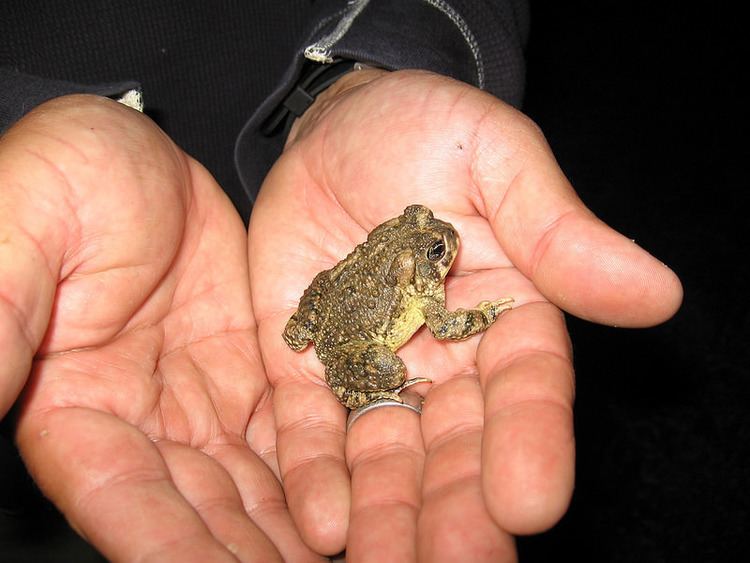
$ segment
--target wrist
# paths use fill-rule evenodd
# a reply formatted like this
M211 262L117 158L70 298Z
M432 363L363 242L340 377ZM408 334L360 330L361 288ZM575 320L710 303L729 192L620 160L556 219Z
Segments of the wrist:
M312 130L323 117L339 102L350 95L354 91L377 79L389 71L373 67L363 66L344 75L319 95L302 116L294 121L286 141L285 147L289 146Z

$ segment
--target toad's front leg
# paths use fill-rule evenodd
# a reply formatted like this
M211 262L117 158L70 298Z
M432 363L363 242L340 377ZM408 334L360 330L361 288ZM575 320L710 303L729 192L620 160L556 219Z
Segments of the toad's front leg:
M443 339L461 340L485 330L505 311L511 309L512 298L504 298L494 301L482 301L474 309L458 309L454 311L448 311L442 302L438 300L428 302L424 308L425 323L436 338Z

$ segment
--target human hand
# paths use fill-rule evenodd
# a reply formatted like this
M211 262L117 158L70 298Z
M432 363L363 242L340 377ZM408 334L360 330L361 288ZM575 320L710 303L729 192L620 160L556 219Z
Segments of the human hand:
M147 117L109 100L87 96L72 96L45 103L10 129L0 140L0 350L0 415L5 413L25 385L17 420L17 443L32 476L78 531L110 560L176 560L225 561L320 560L300 540L285 505L282 489L272 469L275 434L268 399L270 390L257 349L256 330L249 295L245 231L239 216L209 174L171 142Z
M272 385L280 469L290 510L304 539L319 552L333 553L345 547L351 560L504 561L515 559L514 535L540 532L554 525L568 507L574 481L573 374L570 345L561 309L594 322L632 327L656 324L673 315L681 300L681 287L675 274L628 239L611 230L586 209L560 171L541 133L526 117L496 99L469 86L426 73L367 70L348 74L322 95L293 128L285 151L267 178L252 212L249 237L251 287L261 349ZM290 350L281 338L283 327L315 274L334 265L366 237L368 231L413 203L422 203L456 227L463 244L445 285L449 309L473 306L480 300L514 296L515 306L482 335L462 342L440 342L423 330L399 351L410 377L430 377L421 420L407 409L381 408L361 416L346 434L346 412L324 384L323 367L310 348L300 355Z

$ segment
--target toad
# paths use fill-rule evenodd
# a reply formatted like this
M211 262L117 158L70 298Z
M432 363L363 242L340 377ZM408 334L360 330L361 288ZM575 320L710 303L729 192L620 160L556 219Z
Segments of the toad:
M408 386L431 380L421 377L407 379L405 364L395 353L424 323L437 339L461 340L487 329L501 313L511 308L512 298L480 302L475 308L448 311L445 306L445 279L457 254L459 243L458 234L451 224L435 218L431 210L421 205L411 205L399 216L383 223L370 232L366 240L335 266L318 274L304 293L297 308L285 327L283 338L294 351L302 351L312 341L318 357L324 365L326 382L340 402L350 409L355 409L376 401L389 399L402 402L399 393Z

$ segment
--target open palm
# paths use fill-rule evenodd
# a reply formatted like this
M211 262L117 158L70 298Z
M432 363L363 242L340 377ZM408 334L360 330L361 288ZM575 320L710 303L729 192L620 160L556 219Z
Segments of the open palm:
M574 445L572 417L573 375L569 342L560 307L587 319L626 326L650 325L669 317L680 303L681 290L674 274L627 239L609 229L585 209L561 173L540 133L524 116L495 99L468 86L421 72L384 73L372 70L348 75L324 95L294 128L288 146L266 180L252 213L249 237L251 287L261 349L273 391L280 471L291 512L305 540L319 552L334 552L345 545L352 560L430 560L510 560L516 557L512 535L537 532L553 525L565 511L573 487ZM299 354L287 348L280 334L313 275L338 263L374 227L414 203L424 204L457 229L463 243L446 284L448 308L471 307L480 301L512 296L516 305L484 334L462 342L438 342L424 329L399 351L410 377L428 377L435 383L415 388L426 397L421 420L407 409L383 408L363 416L346 433L346 412L324 384L323 368L311 349Z
M149 119L116 103L91 97L71 97L49 102L15 126L0 142L1 205L0 210L0 341L5 357L0 368L5 411L23 384L27 389L18 410L18 443L32 476L74 526L112 560L243 560L318 559L300 540L286 509L280 484L274 474L274 430L268 402L270 388L259 358L249 294L245 232L239 217L207 171L179 150Z

